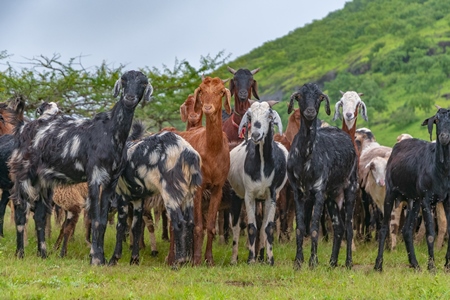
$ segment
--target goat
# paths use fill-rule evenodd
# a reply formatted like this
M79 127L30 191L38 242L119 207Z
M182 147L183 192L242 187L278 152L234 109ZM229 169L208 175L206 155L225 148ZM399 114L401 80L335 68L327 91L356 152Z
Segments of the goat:
M44 231L45 225L45 214L50 207L51 195L55 185L88 182L89 197L91 201L89 216L93 223L92 230L92 241L90 255L90 264L95 265L105 264L104 249L104 236L110 203L115 193L118 178L121 173L126 161L126 149L125 144L130 130L135 108L142 99L149 100L153 89L144 73L137 71L127 71L116 83L114 89L114 96L121 94L120 99L110 111L97 114L93 119L75 119L56 115L38 119L25 124L15 135L18 141L18 148L13 152L9 165L14 184L11 197L20 209L16 209L16 215L24 216L25 202L33 205L38 241L38 254L43 258L47 256ZM23 257L23 227L25 223L24 217L16 218L18 242L16 253L18 257Z
M339 109L342 107L343 122L342 123L342 130L350 135L351 138L358 155L359 155L355 140L355 135L356 127L358 112L360 109L362 112L362 116L365 121L368 121L366 105L361 99L360 96L363 96L363 93L357 93L354 91L350 91L344 92L340 91L342 98L336 103L335 108L335 113L333 118L333 122L339 118L340 118L340 113Z
M202 117L203 115L201 102L195 101L194 96L193 94L190 94L183 104L180 107L180 112L181 120L186 123L186 130L202 126Z
M160 194L171 223L172 232L171 237L171 251L175 251L175 254L169 253L168 264L181 264L189 260L192 253L194 220L193 211L193 199L196 189L200 186L202 178L201 173L201 159L197 151L181 137L170 131L164 131L135 141L128 147L127 162L118 183L117 192L120 196L118 207L118 218L115 250L109 264L114 266L122 255L122 244L125 232L127 217L126 211L129 203L133 204L133 220L131 229L133 236L132 254L130 264L139 264L139 243L142 233L142 216L144 199L156 194ZM133 129L133 135L139 136L138 131L143 131L143 127L137 128L138 124Z
M292 231L293 222L295 213L295 209L294 205L293 196L290 184L285 184L280 193L276 204L277 208L276 215L278 216L279 224L277 227L279 231L278 238L280 242L289 241L290 239L290 234ZM299 109L295 109L293 114L289 115L287 124L285 132L283 134L275 133L274 136L274 140L281 143L289 152L291 144L295 136L298 132L300 127L300 113Z
M25 99L19 95L11 99L6 103L0 103L0 189L2 189L2 194L0 202L0 237L4 236L3 228L4 222L4 217L7 205L9 201L10 191L13 185L9 176L9 168L7 164L13 150L17 146L12 135L15 128L24 122Z
M230 153L230 170L228 174L228 180L240 201L245 198L245 206L247 214L249 249L248 263L254 263L256 258L255 244L258 231L260 236L258 253L260 260L264 260L264 244L267 249L267 260L270 265L274 264L273 251L273 235L275 227L274 221L276 202L279 192L286 182L286 163L288 152L282 144L273 140L273 125L277 126L282 134L282 122L277 112L266 102L254 102L244 115L239 127L239 133L244 126L251 129L251 138L234 148ZM236 264L240 231L240 224L234 224L233 229L233 252L231 262ZM261 228L257 228L255 212L256 200L264 201L264 214Z
M235 70L228 66L228 71L234 75L230 82L230 93L235 99L233 112L223 123L222 128L228 138L229 142L237 141L241 143L242 139L238 130L242 117L250 106L252 104L249 100L253 94L257 100L260 100L257 91L257 81L252 77L260 70L258 68L251 71L247 69L241 69Z
M194 200L194 251L193 264L198 266L201 262L202 248L205 228L207 231L207 241L205 253L206 262L211 265L214 264L212 252L212 243L216 232L215 228L218 209L221 203L222 193L222 189L226 180L230 165L230 160L228 139L226 135L222 130L222 97L225 97L225 108L228 113L231 113L230 101L231 95L229 90L224 86L224 82L219 78L205 77L194 93L194 99L202 104L202 109L206 119L205 127L201 127L177 133L191 144L196 151L200 154L202 161L202 185L197 191ZM202 200L203 194L205 190L209 190L211 194L208 203L208 199ZM207 209L205 221L203 214L203 208Z
M319 123L317 116L322 101L326 101L325 109L327 114L330 115L329 98L313 83L307 83L291 96L287 113L292 113L294 100L298 100L301 116L301 123L299 131L295 137L290 150L287 163L288 178L294 193L294 199L296 207L296 240L297 248L295 260L295 268L300 268L304 261L303 250L303 239L305 235L305 203L313 200L314 206L311 228L311 256L308 264L312 268L318 265L317 249L318 239L319 221L325 203L333 223L334 235L332 252L329 264L333 267L337 266L338 255L340 246L344 233L344 227L342 223L341 209L345 209L345 228L347 243L346 268L352 268L352 240L353 236L352 223L352 218L357 182L357 173L356 169L357 159L355 149L349 135L338 128L332 127L319 128Z
M431 140L434 123L436 127L436 142L432 143L417 139L407 139L395 144L387 164L386 173L386 195L384 205L384 217L379 236L378 253L374 266L375 270L382 271L384 246L390 219L390 215L395 201L404 200L408 202L408 215L402 230L410 266L416 269L420 269L415 254L412 235L413 223L421 207L426 229L428 253L428 270L435 271L434 252L434 245L435 233L431 213L431 204L436 201L443 201L447 219L450 220L450 201L449 196L450 178L450 110L440 108L435 115L424 120L422 126L427 125ZM450 240L449 243L444 267L446 271L450 271Z

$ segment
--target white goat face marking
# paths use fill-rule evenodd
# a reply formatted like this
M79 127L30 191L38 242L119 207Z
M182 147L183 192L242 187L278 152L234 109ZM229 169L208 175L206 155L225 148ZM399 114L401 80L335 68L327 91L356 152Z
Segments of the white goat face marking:
M254 102L251 106L251 124L252 140L254 133L258 133L259 136L255 142L262 142L269 129L270 125L270 121L269 117L270 113L270 105L266 102ZM255 126L255 122L259 122L259 126Z
M355 113L361 101L360 96L354 91L348 91L342 96L341 100L343 104L342 111L343 109L343 117L348 128L352 129L354 125L356 120Z

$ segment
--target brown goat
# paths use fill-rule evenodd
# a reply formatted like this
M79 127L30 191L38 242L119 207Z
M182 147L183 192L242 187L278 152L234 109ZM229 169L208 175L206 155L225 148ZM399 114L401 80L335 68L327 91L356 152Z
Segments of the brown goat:
M194 234L194 251L193 264L198 266L201 262L202 250L205 228L207 232L207 243L205 253L205 259L208 264L213 265L212 244L216 231L215 229L217 213L221 202L222 194L222 189L226 181L230 165L230 160L228 140L226 135L222 130L222 99L225 95L225 108L227 113L231 113L230 101L231 95L229 90L225 88L224 83L220 78L205 77L194 93L194 99L202 104L202 110L206 117L206 126L192 129L188 131L177 133L191 144L200 155L202 159L202 175L203 179L201 188L197 190L194 201L194 221L195 225ZM209 203L204 203L203 199L207 200L203 197L204 190L209 190L211 194ZM205 210L206 215L202 214Z
M195 101L194 95L190 94L183 104L180 107L180 112L181 120L186 123L186 130L191 130L189 129L194 128L202 126L202 118L203 116L202 105L199 101Z

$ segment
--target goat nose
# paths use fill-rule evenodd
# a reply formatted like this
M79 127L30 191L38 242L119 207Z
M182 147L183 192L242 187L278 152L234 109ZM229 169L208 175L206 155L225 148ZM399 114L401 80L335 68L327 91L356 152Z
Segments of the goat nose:
M243 90L239 91L238 95L239 99L246 101L248 98L248 92L246 90Z
M353 116L353 114L349 112L347 112L346 115L347 119L351 119Z
M257 132L252 132L252 136L251 134L252 139L254 142L258 142L261 138L260 134Z

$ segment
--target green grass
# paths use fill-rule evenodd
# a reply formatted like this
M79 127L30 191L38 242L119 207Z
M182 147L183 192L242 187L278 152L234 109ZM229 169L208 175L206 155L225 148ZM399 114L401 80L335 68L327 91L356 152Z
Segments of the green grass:
M124 255L116 267L93 267L89 265L89 249L84 242L82 223L78 224L74 240L69 243L68 255L65 259L58 258L58 251L52 251L46 260L36 257L36 244L33 232L34 224L29 225L29 243L25 250L27 254L23 260L19 260L14 257L15 247L15 233L7 215L5 225L5 238L0 239L0 299L200 299L396 299L450 299L450 275L443 271L445 250L436 251L437 272L432 274L425 270L417 272L408 267L406 254L403 243L393 252L386 251L384 258L384 270L381 274L372 270L376 254L376 243L358 244L353 256L354 266L352 270L344 268L345 248L341 248L339 267L331 270L327 265L331 252L331 243L319 242L319 267L312 271L306 265L299 271L293 270L293 259L295 255L295 241L284 244L274 243L275 266L271 267L265 264L246 265L245 237L240 239L240 262L235 266L230 266L231 245L222 245L215 241L214 246L215 267L183 267L175 271L163 262L168 250L168 243L161 240L159 231L157 242L159 253L158 257L151 257L149 244L141 253L142 263L138 266L129 266L130 253L128 247L124 247ZM107 259L113 254L115 227L108 227L105 242L105 250ZM416 253L421 267L426 268L427 255L426 246L422 243L416 245ZM52 237L48 244L49 249L56 239L58 228L53 226ZM308 260L310 251L310 244L307 240L305 247L305 255Z

